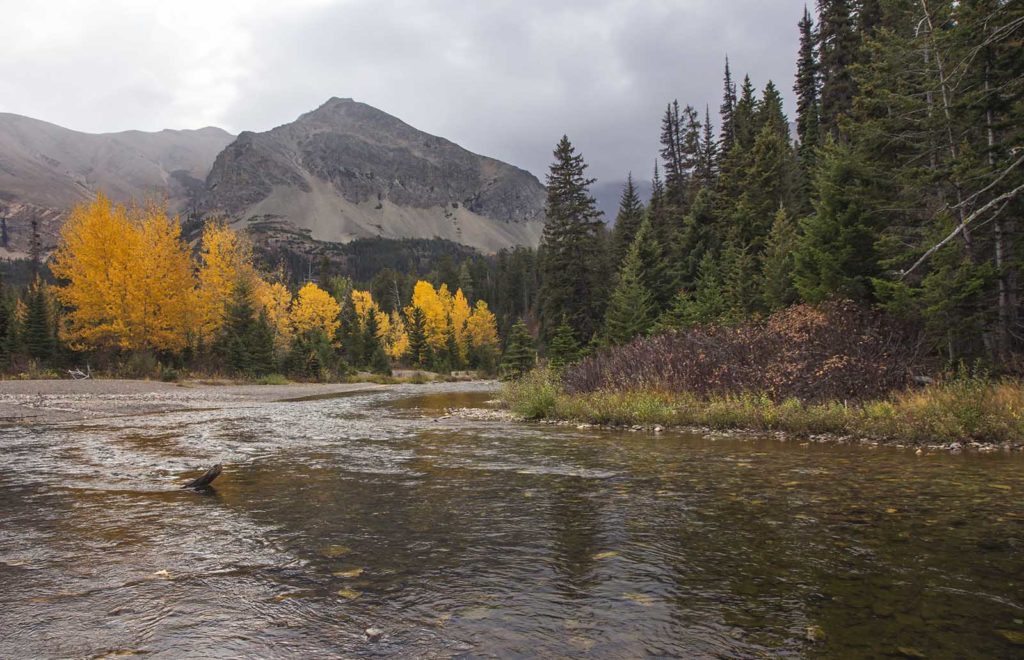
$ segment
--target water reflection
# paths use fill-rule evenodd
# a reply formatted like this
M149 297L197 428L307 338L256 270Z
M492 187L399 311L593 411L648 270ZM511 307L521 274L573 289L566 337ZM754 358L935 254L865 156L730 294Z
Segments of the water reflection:
M327 655L672 655L732 657L792 655L1014 656L1024 627L1022 540L1024 536L1024 462L1017 456L916 456L909 452L569 429L448 418L445 408L483 405L494 393L480 386L440 385L345 397L4 430L0 493L0 585L7 604L0 614L0 657L88 657L116 651L208 656L315 657ZM203 495L177 489L185 478L216 462L226 463L213 492ZM373 625L386 631L381 642L368 642L362 631ZM821 629L823 641L808 641L808 628Z

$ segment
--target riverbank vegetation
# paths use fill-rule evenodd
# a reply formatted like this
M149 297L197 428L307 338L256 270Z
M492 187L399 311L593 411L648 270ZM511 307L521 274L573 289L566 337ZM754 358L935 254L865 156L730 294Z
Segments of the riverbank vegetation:
M46 266L54 281L46 282L38 254L34 260L37 276L19 295L9 296L0 282L0 361L10 373L46 373L43 369L83 363L111 375L176 379L184 372L265 378L276 373L303 380L341 380L358 368L389 376L394 365L445 372L468 368L490 373L496 369L499 341L495 318L484 299L471 302L462 290L417 281L407 306L384 311L369 291L356 289L348 278L332 277L321 283L306 281L294 292L276 274L259 271L249 241L222 222L208 221L195 247L182 240L179 223L158 206L128 207L117 205L102 196L74 209L62 229L60 243Z
M764 394L743 393L700 396L687 392L671 392L652 389L603 390L575 394L568 391L557 372L541 368L520 379L505 384L502 397L513 411L531 420L551 419L623 427L635 426L704 427L718 430L739 429L768 432L780 431L800 436L823 434L898 443L935 445L973 442L1017 448L1024 446L1024 388L1019 381L1004 381L964 374L916 389L895 392L883 398L852 402L831 401L809 402L793 397L778 400Z
M548 178L548 220L539 255L538 303L531 324L542 363L556 367L509 387L509 401L528 415L621 423L649 422L858 434L915 441L926 438L1017 442L1020 437L1020 377L1024 371L1024 322L1019 291L1024 252L1018 226L1024 207L1024 60L1019 56L1024 14L1015 3L818 0L816 17L806 10L798 25L795 136L777 86L769 80L759 92L748 76L737 84L727 61L717 128L708 111L671 101L664 112L650 200L641 200L631 177L626 182L614 228L607 232L590 193L585 160L566 136L557 144Z

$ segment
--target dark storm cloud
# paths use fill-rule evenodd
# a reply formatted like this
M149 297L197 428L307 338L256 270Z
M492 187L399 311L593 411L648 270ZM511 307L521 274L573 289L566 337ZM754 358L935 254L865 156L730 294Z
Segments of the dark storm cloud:
M718 112L723 61L727 53L738 78L748 71L759 88L770 78L788 95L792 84L796 46L796 24L805 3L795 0L503 1L302 0L290 3L223 3L189 0L172 5L129 2L104 4L104 11L75 10L76 3L37 11L13 7L14 26L36 36L0 46L0 109L32 115L84 130L150 129L217 124L231 130L263 130L290 121L332 96L353 97L395 115L421 129L447 137L475 151L513 162L543 177L555 140L566 132L586 157L595 176L619 181L629 169L647 178L656 155L660 116L671 99Z

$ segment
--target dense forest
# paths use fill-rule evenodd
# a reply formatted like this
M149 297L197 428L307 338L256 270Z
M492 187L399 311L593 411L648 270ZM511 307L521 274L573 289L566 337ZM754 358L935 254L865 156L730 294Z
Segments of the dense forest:
M661 121L661 150L653 174L653 195L640 201L630 178L612 231L606 232L588 190L585 161L566 137L558 142L548 178L548 222L538 261L539 287L535 322L544 345L564 347L617 344L658 330L751 320L797 303L844 299L875 307L922 328L929 349L951 363L980 360L1003 369L1019 368L1024 336L1020 307L1019 278L1024 246L1018 235L1024 195L1024 5L996 0L958 3L899 0L820 0L816 17L806 10L798 25L800 37L795 85L797 135L791 135L779 87L769 80L759 93L747 76L738 82L727 60L717 127L708 111L671 101Z

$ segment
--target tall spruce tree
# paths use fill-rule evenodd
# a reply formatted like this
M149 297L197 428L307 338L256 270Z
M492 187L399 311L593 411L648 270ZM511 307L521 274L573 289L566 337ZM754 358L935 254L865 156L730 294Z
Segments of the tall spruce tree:
M534 340L522 319L515 322L510 331L507 345L501 363L500 372L503 379L516 379L520 378L532 369L536 363L536 352L534 346Z
M850 113L856 91L852 67L855 63L859 46L858 38L853 24L850 0L818 0L818 43L821 83L821 127L827 133L838 136L840 119Z
M762 266L762 298L766 307L771 311L786 307L798 301L799 297L794 280L795 260L795 252L799 244L798 226L785 208L780 208L775 216L772 228L768 238Z
M547 180L546 224L543 231L540 299L542 324L546 336L551 336L564 314L580 341L589 341L600 325L607 300L608 263L604 228L599 210L588 189L593 180L585 176L586 165L567 137L563 136L556 147Z
M794 88L797 106L797 118L796 122L799 160L801 172L800 201L799 209L802 213L810 210L810 185L814 162L815 151L819 142L820 127L818 93L818 68L816 48L817 39L811 14L805 6L803 17L799 23L800 41L796 80Z
M720 119L721 123L719 143L721 152L725 154L731 150L736 137L734 115L737 103L737 93L735 84L732 79L728 58L726 57L723 86L723 99L720 108Z
M2 272L0 272L0 371L6 367L6 361L9 356L10 348L6 340L11 323L10 322L12 314L8 301L7 292L3 280Z
M871 209L871 179L868 169L852 147L829 138L823 148L815 182L815 213L801 221L801 238L795 257L795 281L797 289L804 300L816 302L832 297L841 297L861 301L871 301L875 295L872 280L880 274L875 245L879 235Z
M612 344L622 344L650 330L658 316L654 297L644 283L641 253L643 236L642 230L626 255L618 275L617 282L610 298L602 338Z
M24 326L22 330L22 337L26 352L30 357L43 363L47 363L54 357L55 343L53 335L49 305L44 284L38 275L26 292L25 299L26 312Z
M616 269L624 257L637 232L644 217L644 206L638 194L630 172L620 198L619 207L612 235L612 262Z
M556 329L553 337L548 346L547 357L550 365L556 368L560 368L578 361L581 356L580 346L567 322L563 320Z
M410 362L413 366L424 367L430 362L430 349L426 335L426 318L423 310L418 307L413 307L408 319L408 325L409 345L408 354Z

